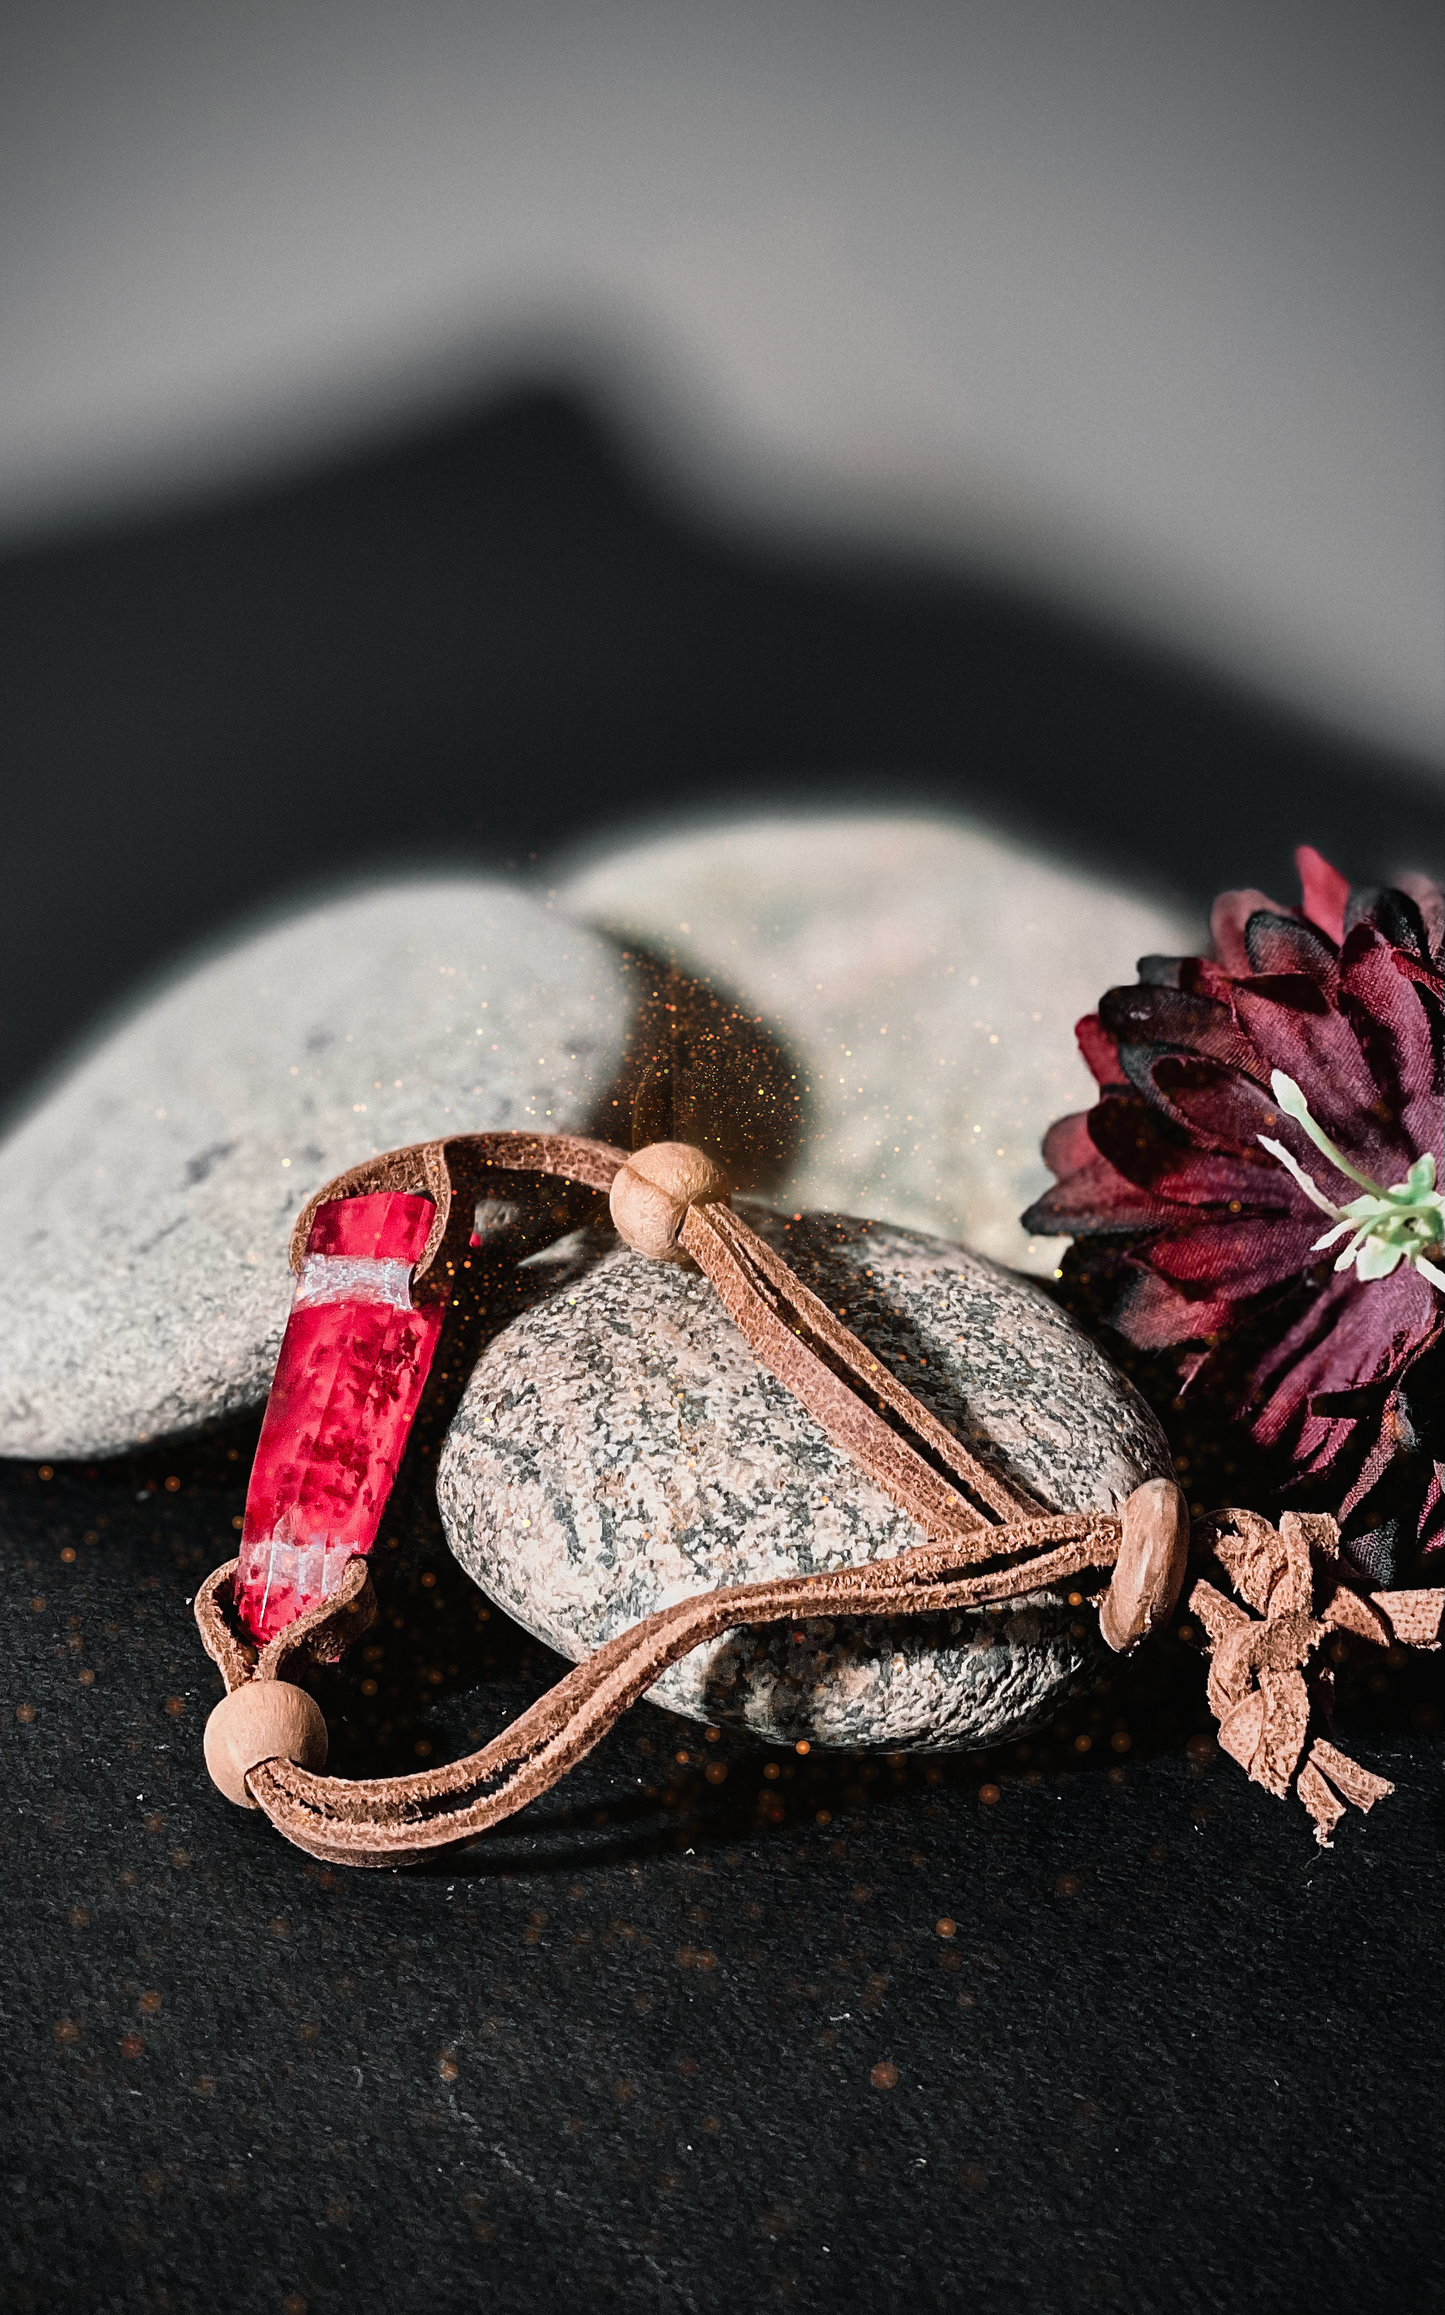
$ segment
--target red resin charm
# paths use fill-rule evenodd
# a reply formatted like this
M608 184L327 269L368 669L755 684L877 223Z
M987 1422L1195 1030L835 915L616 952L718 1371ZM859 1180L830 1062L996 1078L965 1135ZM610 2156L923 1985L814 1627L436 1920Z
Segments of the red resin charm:
M241 1621L262 1644L335 1590L348 1560L371 1549L408 1437L443 1323L445 1294L417 1309L410 1300L411 1270L423 1250L435 1210L431 1200L416 1194L381 1194L328 1202L316 1214L270 1394L248 1492L235 1592Z

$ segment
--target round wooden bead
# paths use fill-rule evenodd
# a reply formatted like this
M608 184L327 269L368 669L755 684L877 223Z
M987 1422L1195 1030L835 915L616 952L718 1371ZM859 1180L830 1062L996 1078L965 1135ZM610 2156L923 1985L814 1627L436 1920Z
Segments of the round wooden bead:
M677 1241L687 1209L693 1203L726 1202L730 1187L726 1174L702 1151L686 1143L662 1142L637 1151L615 1177L609 1194L613 1225L629 1246L654 1258L686 1263L689 1258Z
M1172 1613L1184 1581L1190 1545L1190 1523L1186 1500L1174 1481L1160 1477L1147 1480L1128 1497L1123 1510L1121 1546L1108 1590L1100 1609L1100 1631L1108 1645L1121 1654L1133 1648Z
M257 1807L244 1781L250 1770L271 1759L287 1759L314 1771L324 1767L328 1748L326 1724L319 1707L307 1692L287 1682L250 1681L227 1694L211 1712L203 1735L204 1757L213 1781L226 1798L245 1808Z

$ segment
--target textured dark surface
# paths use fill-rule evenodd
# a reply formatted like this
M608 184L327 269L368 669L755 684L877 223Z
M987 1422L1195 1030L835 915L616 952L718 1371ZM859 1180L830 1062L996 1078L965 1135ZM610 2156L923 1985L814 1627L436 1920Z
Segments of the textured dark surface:
M1356 1756L1398 1780L1397 1795L1320 1854L1301 1810L1268 1798L1207 1740L1199 1661L1171 1640L1031 1752L895 1765L764 1750L641 1706L567 1785L470 1856L415 1874L327 1872L220 1799L205 1781L198 1739L218 1682L196 1643L187 1600L228 1542L251 1441L242 1433L161 1461L3 1476L5 1931L6 2208L0 2305L40 2309L329 2310L792 2307L1313 2310L1430 2303L1442 2280L1438 2235L1442 1757L1438 1660L1362 1673L1344 1708ZM321 1683L337 1768L398 1767L477 1742L562 1668L481 1601L444 1553L419 1475L385 1561L377 1650Z
M844 2307L1299 2315L1434 2305L1441 2295L1442 1661L1350 1665L1340 1712L1349 1748L1400 1790L1321 1855L1300 1809L1269 1798L1211 1746L1198 1659L1169 1640L1028 1759L860 1764L763 1752L640 1707L569 1784L472 1858L412 1876L327 1874L215 1796L201 1771L200 1725L219 1686L196 1641L187 1599L231 1543L251 1442L243 1433L171 1456L80 1471L0 1466L4 1777L0 2305L14 2309L342 2315ZM1289 844L1310 836L1360 876L1392 867L1402 826L1421 865L1441 865L1443 812L1409 771L1030 606L936 576L814 566L711 538L651 498L575 410L534 399L352 470L244 504L15 560L0 576L7 812L3 1082L13 1088L132 978L258 899L364 858L518 859L626 810L793 788L836 797L839 768L883 766L883 792L967 801L1205 900L1218 883L1285 880ZM559 1666L482 1605L441 1547L422 1467L387 1534L382 1650L321 1685L337 1768L400 1767L493 1730ZM1189 1442L1191 1488L1247 1493L1234 1453Z

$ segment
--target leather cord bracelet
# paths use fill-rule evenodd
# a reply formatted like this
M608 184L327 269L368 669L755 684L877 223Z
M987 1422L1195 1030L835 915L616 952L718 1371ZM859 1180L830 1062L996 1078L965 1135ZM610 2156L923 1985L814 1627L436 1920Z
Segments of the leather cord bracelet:
M1172 1614L1186 1577L1192 1538L1186 1502L1172 1479L1151 1479L1116 1513L1050 1513L971 1454L729 1207L727 1178L700 1149L665 1141L631 1155L582 1137L498 1133L455 1137L377 1156L323 1188L301 1212L291 1244L299 1286L259 1444L239 1559L213 1571L194 1603L203 1642L227 1685L205 1731L206 1762L219 1789L243 1806L259 1807L294 1844L331 1863L396 1866L469 1841L549 1790L680 1655L736 1626L803 1618L928 1615L1013 1601L1092 1571L1104 1640L1127 1651ZM366 1558L426 1380L452 1284L469 1259L475 1201L518 1172L608 1195L614 1227L639 1253L701 1269L758 1359L916 1524L926 1540L889 1561L715 1590L652 1615L596 1651L482 1750L447 1765L385 1780L326 1778L323 1716L294 1676L309 1662L336 1661L376 1616ZM1325 1841L1348 1801L1367 1809L1389 1789L1310 1732L1328 1680L1314 1660L1330 1631L1425 1647L1438 1645L1445 1591L1364 1595L1340 1553L1334 1521L1283 1516L1278 1532L1250 1512L1194 1523L1193 1548L1209 1567L1190 1600L1216 1647L1209 1692L1224 1744L1270 1790L1296 1789ZM1231 1601L1210 1576L1239 1591L1257 1616Z

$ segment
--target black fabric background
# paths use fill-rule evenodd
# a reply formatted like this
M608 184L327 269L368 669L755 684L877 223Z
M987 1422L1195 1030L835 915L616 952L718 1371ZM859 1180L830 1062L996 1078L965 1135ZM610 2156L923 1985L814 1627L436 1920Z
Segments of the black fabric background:
M769 1753L643 1707L534 1813L467 1857L407 1875L326 1873L218 1799L201 1770L199 1730L217 1690L187 1606L201 1574L229 1551L252 1441L245 1430L89 1470L2 1465L5 2185L0 2306L30 2309L340 2310L618 2308L1340 2309L1435 2303L1439 2290L1442 1679L1439 1660L1352 1665L1344 1675L1344 1741L1399 1791L1321 1854L1300 1809L1269 1799L1211 1746L1199 1659L1171 1638L1022 1757L886 1763ZM229 504L15 556L0 572L7 858L0 1076L12 1099L100 1014L186 945L327 874L426 860L546 873L547 857L655 811L804 798L960 805L1201 904L1228 882L1289 889L1288 849L1309 837L1360 878L1445 861L1445 798L1412 765L1330 737L1176 663L976 580L748 545L671 507L576 402L537 391L327 474ZM477 1742L557 1673L558 1662L478 1601L441 1546L422 1451L411 1464L383 1548L384 1652L327 1682L334 1766L400 1766Z

